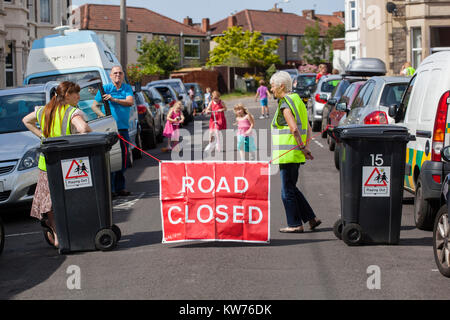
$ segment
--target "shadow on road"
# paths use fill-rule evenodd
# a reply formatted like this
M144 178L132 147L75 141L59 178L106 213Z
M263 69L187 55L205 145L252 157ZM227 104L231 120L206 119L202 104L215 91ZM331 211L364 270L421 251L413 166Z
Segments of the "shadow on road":
M299 245L313 243L330 241L334 241L334 239L271 239L269 243L257 243L235 242L213 242L215 241L207 242L202 242L200 243L196 242L179 245L173 246L169 248L210 248L214 247L221 248L219 247L228 248L233 247L237 248L242 247L274 247L295 245Z
M421 246L430 247L430 249L433 245L433 241L432 237L423 237L421 238L414 238L400 239L399 244L399 246Z
M157 244L160 244L162 240L162 231L152 231L148 232L140 232L132 234L123 235L118 245L116 250L120 251L123 250Z

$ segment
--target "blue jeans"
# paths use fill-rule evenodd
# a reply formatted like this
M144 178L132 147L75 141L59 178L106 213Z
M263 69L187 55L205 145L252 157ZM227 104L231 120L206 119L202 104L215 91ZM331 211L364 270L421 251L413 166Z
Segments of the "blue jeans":
M126 170L130 165L129 161L130 157L130 150L129 145L124 142L120 138L120 143L122 158L122 170L111 173L111 186L112 192L119 192L125 189L125 176L124 174ZM119 129L119 133L125 140L130 141L129 133L127 129Z
M281 197L286 211L287 223L289 227L295 227L302 226L302 221L305 223L316 217L313 210L300 190L296 186L298 178L300 164L298 163L279 164L281 180Z

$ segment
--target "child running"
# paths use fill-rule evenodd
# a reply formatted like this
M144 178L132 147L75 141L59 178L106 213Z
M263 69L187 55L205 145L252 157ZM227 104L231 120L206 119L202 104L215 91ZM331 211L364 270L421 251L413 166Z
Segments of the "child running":
M168 143L167 148L162 149L163 152L168 152L172 150L173 147L176 152L178 150L179 132L179 125L184 122L184 117L182 111L182 101L177 101L170 109L167 116L167 119L163 133L164 136L168 138ZM172 146L172 142L175 144Z
M217 91L212 91L212 100L204 111L206 113L211 113L210 121L209 126L209 144L205 149L206 153L212 147L215 135L216 152L221 152L220 130L227 130L227 125L225 116L225 112L227 109L224 103L220 98L220 93Z
M264 79L259 81L260 86L257 90L257 92L255 96L255 101L257 101L258 97L259 96L261 108L261 115L259 119L269 118L268 99L271 95L268 89L265 85Z
M239 103L234 107L234 111L238 127L237 138L237 148L240 153L241 160L244 161L246 160L246 154L250 154L250 160L256 159L255 155L256 147L254 137L254 130L253 132L254 124L254 120L253 116L243 104Z

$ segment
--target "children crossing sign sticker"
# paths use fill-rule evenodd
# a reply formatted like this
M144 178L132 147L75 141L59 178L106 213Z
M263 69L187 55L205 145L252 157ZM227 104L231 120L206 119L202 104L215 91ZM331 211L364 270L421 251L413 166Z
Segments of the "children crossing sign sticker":
M62 173L63 173L64 186L66 190L87 187L92 187L92 178L90 165L88 156L83 158L69 159L61 160Z
M375 167L363 167L362 182L363 182L362 189L362 197L390 197L390 167Z

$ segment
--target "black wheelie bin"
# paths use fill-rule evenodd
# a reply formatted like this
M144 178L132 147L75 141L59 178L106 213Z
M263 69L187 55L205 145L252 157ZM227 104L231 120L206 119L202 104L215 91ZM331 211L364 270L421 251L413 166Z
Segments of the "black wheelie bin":
M0 217L0 254L2 253L4 246L5 239L4 226L2 221Z
M333 134L342 144L340 155L340 184L341 218L334 224L334 234L348 245L358 245L363 243L372 244L398 244L400 237L400 233L406 152L406 143L416 138L409 134L407 128L394 125L349 125L333 128Z
M120 229L112 223L112 206L109 153L112 146L118 141L117 133L89 133L64 136L44 139L39 150L45 155L50 191L59 243L59 253L61 254L77 251L101 250L105 251L113 249L119 240L121 235Z

